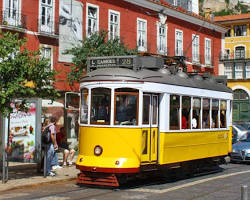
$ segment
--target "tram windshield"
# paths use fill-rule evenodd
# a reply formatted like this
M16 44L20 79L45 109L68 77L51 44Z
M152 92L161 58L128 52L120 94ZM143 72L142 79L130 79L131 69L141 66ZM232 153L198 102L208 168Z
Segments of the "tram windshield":
M91 124L110 124L110 117L111 99L111 90L106 88L95 88L91 90Z
M115 97L115 125L137 125L138 123L137 115L138 111L138 93L126 92L117 92L116 90Z

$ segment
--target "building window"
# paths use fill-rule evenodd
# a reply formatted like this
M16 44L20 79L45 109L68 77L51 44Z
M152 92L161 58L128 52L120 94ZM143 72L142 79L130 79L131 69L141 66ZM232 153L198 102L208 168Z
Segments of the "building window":
M49 65L50 67L51 65L51 69L53 69L52 62L52 48L50 47L42 47L41 50L41 56L47 59L48 59Z
M249 96L246 91L245 91L241 89L237 89L233 91L233 99L236 100L248 100L249 98Z
M3 21L6 21L8 25L16 26L20 25L21 21L21 17L20 8L21 8L20 4L20 0L5 0L5 9L3 15Z
M246 32L247 28L246 25L237 25L235 26L234 27L234 36L246 36L246 34L247 30Z
M199 62L199 36L194 34L192 36L192 58L193 62L197 62L195 63Z
M92 36L90 35L99 31L99 7L91 4L87 4L87 18L86 22L88 23L86 23L87 31L86 29L87 37Z
M137 42L138 50L141 51L147 51L147 21L142 19L139 19L138 17L137 22Z
M242 79L243 77L243 65L240 63L236 63L235 66L235 79Z
M205 64L207 65L211 65L211 40L207 38L205 38Z
M165 24L163 25L159 23L157 23L157 49L159 54L166 54L167 52L167 43L166 45L167 39L167 26Z
M178 56L182 56L183 54L183 32L179 30L175 30L175 55Z
M236 47L235 50L235 58L238 59L245 58L245 47L241 46L240 47Z
M109 39L113 39L121 37L120 36L120 13L112 10L109 10Z
M233 78L232 73L233 75L232 65L225 65L224 71L224 75L227 76L228 79L232 79Z
M45 32L52 33L53 31L53 17L54 19L53 10L53 0L41 0L41 4L40 23L40 31Z
M248 78L249 80L250 76L250 65L246 65L246 78Z

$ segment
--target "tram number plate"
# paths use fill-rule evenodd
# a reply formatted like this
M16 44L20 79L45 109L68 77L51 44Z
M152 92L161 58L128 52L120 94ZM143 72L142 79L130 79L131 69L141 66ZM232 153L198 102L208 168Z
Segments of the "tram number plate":
M100 67L98 68L105 67L113 67L118 66L116 67L123 66L133 66L133 58L103 58L101 59L91 59L90 62L90 67Z

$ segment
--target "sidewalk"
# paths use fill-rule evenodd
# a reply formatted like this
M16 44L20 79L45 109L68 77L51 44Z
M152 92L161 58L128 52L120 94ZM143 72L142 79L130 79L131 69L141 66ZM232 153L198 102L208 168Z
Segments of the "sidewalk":
M37 170L37 164L31 163L20 163L10 162L9 165L9 178L7 183L3 184L2 181L2 170L1 168L0 176L1 180L0 187L0 192L13 189L22 188L38 185L40 184L53 183L72 180L76 180L78 172L80 171L76 169L75 165L65 167L61 169L57 169L56 172L56 176L54 177L48 177L44 178L42 173L38 173Z

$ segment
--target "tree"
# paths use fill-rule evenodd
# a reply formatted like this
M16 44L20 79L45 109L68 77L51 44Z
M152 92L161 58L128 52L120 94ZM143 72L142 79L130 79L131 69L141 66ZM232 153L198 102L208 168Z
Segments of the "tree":
M22 99L22 103L20 105L20 109L21 111L25 110L25 99L35 97L54 99L60 96L53 86L53 82L55 79L55 71L50 68L48 60L40 56L40 51L30 51L25 48L26 40L24 39L20 39L18 34L15 34L8 32L4 33L0 33L0 113L5 116L6 116L13 111L11 104L14 99Z
M71 83L74 81L79 81L80 78L83 74L87 66L87 57L110 56L135 55L139 53L138 52L137 49L130 49L121 42L119 38L116 38L112 40L107 40L107 32L102 30L98 33L93 34L89 37L84 38L82 42L81 40L79 45L76 45L71 49L66 50L64 53L73 55L72 61L74 65L72 68L71 72L68 73L68 79Z

